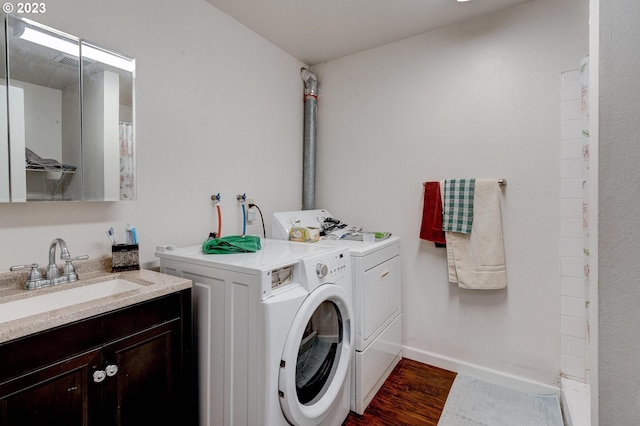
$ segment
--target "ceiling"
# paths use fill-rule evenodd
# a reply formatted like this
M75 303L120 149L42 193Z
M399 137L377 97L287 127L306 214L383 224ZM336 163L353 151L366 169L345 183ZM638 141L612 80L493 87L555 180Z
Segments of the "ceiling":
M527 2L532 0L471 0L463 3L452 0L205 0L281 48L307 65L311 66L413 36L461 21Z

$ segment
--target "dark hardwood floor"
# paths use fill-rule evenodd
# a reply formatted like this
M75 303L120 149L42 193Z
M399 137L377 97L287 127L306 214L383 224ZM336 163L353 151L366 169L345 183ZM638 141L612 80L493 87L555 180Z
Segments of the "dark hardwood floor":
M455 373L407 359L402 359L372 401L362 416L351 412L342 426L364 425L375 426L436 426L447 398L448 394L457 373Z

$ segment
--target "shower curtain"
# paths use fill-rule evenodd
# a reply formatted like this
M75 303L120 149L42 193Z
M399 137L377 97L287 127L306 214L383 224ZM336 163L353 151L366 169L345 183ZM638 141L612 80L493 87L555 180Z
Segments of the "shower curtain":
M136 200L135 185L135 165L134 148L133 125L130 123L124 122L120 122L119 129L120 151L120 200Z

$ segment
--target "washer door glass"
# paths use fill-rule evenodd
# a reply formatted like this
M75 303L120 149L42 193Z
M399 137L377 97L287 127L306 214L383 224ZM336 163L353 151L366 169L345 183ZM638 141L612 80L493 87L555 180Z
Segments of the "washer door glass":
M351 361L352 337L351 311L344 290L337 285L325 284L316 289L304 300L295 317L285 343L279 374L279 392L281 406L286 417L291 423L302 425L318 424L335 409L335 404L340 404L344 389L349 380L348 373Z
M315 311L307 324L299 347L296 368L296 391L298 399L302 404L308 404L322 396L327 384L333 375L336 362L337 349L343 339L342 326L342 320L340 312L334 302L324 301Z

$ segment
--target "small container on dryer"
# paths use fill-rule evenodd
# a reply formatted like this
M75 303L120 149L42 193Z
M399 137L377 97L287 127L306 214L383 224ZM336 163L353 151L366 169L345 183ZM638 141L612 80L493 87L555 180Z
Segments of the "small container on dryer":
M315 242L319 241L320 235L319 228L309 227L292 227L289 233L289 240L299 242Z

